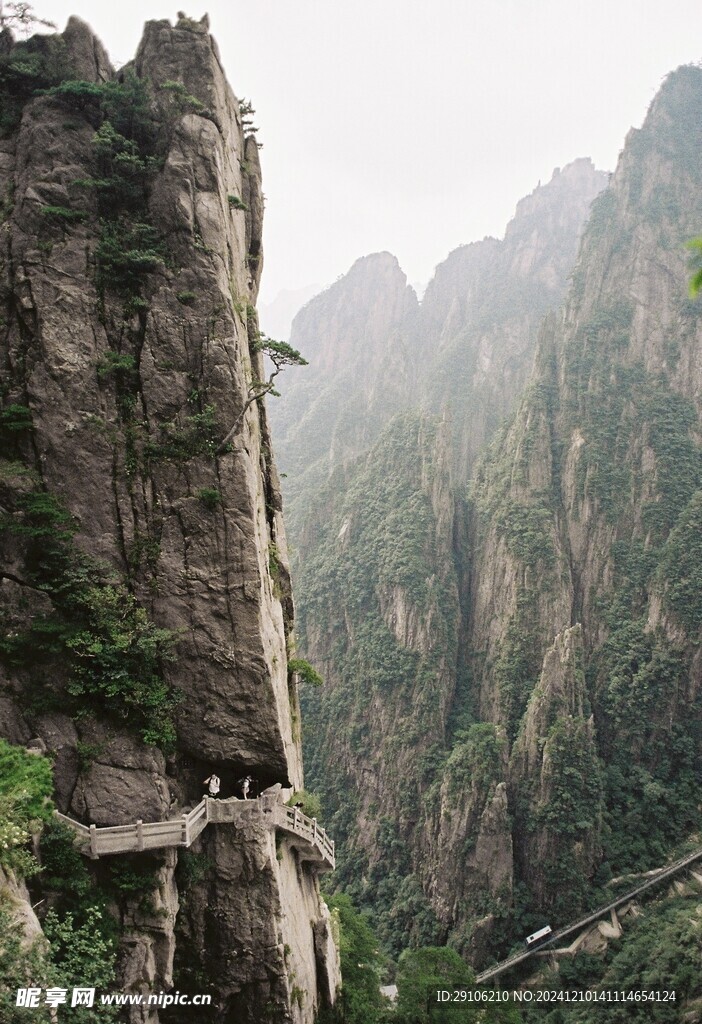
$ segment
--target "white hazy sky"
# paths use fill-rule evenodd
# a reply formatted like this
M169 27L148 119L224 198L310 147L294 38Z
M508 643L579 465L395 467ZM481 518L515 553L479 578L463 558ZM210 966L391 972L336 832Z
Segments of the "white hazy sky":
M262 302L270 302L280 290L333 281L359 256L382 249L395 253L411 282L427 282L434 268L455 246L490 234L501 236L518 199L575 157L591 156L599 168L613 170L628 127L639 125L663 77L680 64L702 59L699 0L590 0L576 5L555 0L208 0L180 0L189 16L198 18L207 10L235 94L252 100L256 109L267 204ZM63 26L72 12L90 23L118 64L132 58L145 19L175 18L178 0L34 0L35 12Z

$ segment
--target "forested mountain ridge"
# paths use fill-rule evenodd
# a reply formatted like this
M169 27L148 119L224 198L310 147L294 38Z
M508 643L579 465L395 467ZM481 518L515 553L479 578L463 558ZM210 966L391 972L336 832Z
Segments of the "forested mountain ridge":
M401 410L421 407L439 416L449 412L457 451L453 472L464 479L484 440L512 408L529 371L542 315L562 302L589 205L606 183L607 175L597 170L584 158L554 172L552 180L521 200L502 240L490 238L457 249L439 266L420 305L395 257L383 252L359 259L345 276L306 304L293 321L291 343L305 354L311 365L287 374L283 401L270 406L278 461L288 477L284 485L286 516L298 544L304 531L310 497L330 474L370 448L392 417Z
M290 343L304 354L310 366L289 370L284 385L285 399L270 409L275 419L275 445L286 475L286 520L298 522L298 498L302 507L299 514L304 520L309 499L335 468L342 469L370 447L393 415L408 406L416 392L422 359L421 337L417 330L418 301L395 257L388 253L379 253L359 259L344 277L305 305L294 319Z
M457 248L437 268L421 303L421 332L429 342L429 365L420 385L425 407L440 415L443 409L450 409L455 437L454 472L461 485L470 478L475 459L502 421L511 414L531 370L540 325L544 315L562 304L578 248L581 232L594 198L607 185L608 175L595 169L590 159L582 158L554 171L551 180L520 200L502 240L490 239Z
M536 372L506 437L495 444L476 478L470 643L480 660L475 675L479 711L516 737L510 774L513 794L529 791L528 800L515 809L523 868L539 892L539 904L558 903L553 884L563 870L570 898L601 862L615 870L654 864L670 843L696 824L700 764L699 567L695 525L700 487L700 308L688 299L685 242L694 234L702 216L701 184L696 159L702 103L702 71L683 67L667 79L640 131L631 132L609 189L596 202L585 234L562 324L551 320L544 326ZM578 698L582 707L552 708L550 728L537 731L546 744L527 766L513 758L528 741L528 723L543 695L534 686L545 650L576 623L582 628L583 657ZM547 747L558 726L588 734L588 741L568 744L559 772ZM588 791L569 791L566 776L583 770L572 758L589 757ZM553 798L557 787L582 824L576 825ZM553 859L529 855L530 843L552 845ZM591 863L572 872L579 855Z
M540 329L534 366L513 417L472 470L471 438L494 429L466 425L476 410L453 399L451 414L438 428L433 477L416 469L432 455L415 444L431 430L422 384L410 408L381 435L372 451L321 486L292 532L299 551L299 605L304 653L323 666L327 688L306 696L310 775L348 852L342 854L341 883L376 914L389 947L448 940L477 965L546 919L559 924L589 901L610 873L658 866L671 846L698 828L701 772L699 631L700 625L700 307L687 297L687 240L700 233L702 193L699 165L702 70L687 66L668 76L641 129L630 133L610 186L594 201L563 311L551 307ZM459 252L453 293L444 304L447 336L472 341L456 291L470 292L470 260L499 246L491 240ZM486 359L479 388L500 390L506 377L499 359ZM445 646L412 647L431 621L449 634ZM501 324L509 307L509 279L498 281L493 323ZM478 360L460 353L454 362L457 395ZM472 308L488 310L495 289L489 278ZM443 475L441 512L427 499ZM354 571L362 572L364 591L344 585ZM442 605L429 597L438 579L446 599ZM420 308L419 323L433 302L431 285ZM451 542L437 527L439 520L451 526ZM493 330L486 313L480 313L483 333ZM399 526L387 510L403 509ZM436 380L429 362L422 377Z

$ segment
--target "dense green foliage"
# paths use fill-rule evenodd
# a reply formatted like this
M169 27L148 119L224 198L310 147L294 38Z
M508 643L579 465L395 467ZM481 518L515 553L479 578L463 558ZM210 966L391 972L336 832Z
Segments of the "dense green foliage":
M165 262L157 234L151 225L138 221L119 220L105 223L96 253L98 286L103 291L109 288L129 298L139 294L140 285L145 277Z
M634 997L626 1002L561 1004L549 1013L540 1006L524 1013L525 1024L592 1024L597 1021L613 1024L650 1021L666 1024L692 1018L702 996L702 974L699 970L699 952L702 941L702 919L699 912L699 900L696 894L667 896L646 904L640 916L624 918L622 938L611 941L602 955L579 954L573 959L559 958L559 974L549 972L543 987L550 989L591 989L595 991L631 993ZM675 998L669 1001L635 998L637 992L653 993L674 992Z
M397 1018L404 1024L422 1024L429 1021L475 1020L475 1014L469 1010L466 1018L465 1006L458 1010L454 1007L430 1008L430 991L435 988L445 988L452 989L456 986L473 984L475 976L453 949L436 947L428 947L420 949L405 951L399 959L396 982L398 987Z
M92 888L91 876L87 868L85 859L78 851L75 845L75 834L72 829L57 818L54 818L44 824L40 838L41 884L59 897L59 903L73 905L77 901L80 905L89 895Z
M196 412L201 403L196 399L192 404L194 407L188 415L160 425L158 437L149 439L143 446L143 453L147 464L163 461L185 461L198 456L214 457L219 437L216 421L216 408L212 405L206 405Z
M125 312L129 310L129 299L140 298L146 277L164 263L164 251L159 237L150 221L148 199L154 176L162 163L162 146L168 134L157 120L154 106L146 82L129 71L122 80L97 83L72 80L63 82L48 91L51 98L90 119L97 126L93 138L94 174L75 183L94 194L101 226L101 234L96 253L96 281L103 300L106 292L114 292L126 301Z
M327 826L341 844L337 880L362 907L373 907L383 945L398 954L406 944L430 944L438 938L436 922L418 882L413 877L406 839L415 821L423 787L423 768L411 751L433 733L438 738L442 728L434 688L447 685L445 675L456 654L457 596L453 564L446 564L430 494L436 471L427 460L437 437L436 427L416 416L400 416L390 425L366 461L356 471L342 503L331 516L321 511L334 485L320 499L320 543L308 564L298 592L298 621L304 650L306 622L312 621L329 636L334 658L334 679L321 689L304 688L302 697L308 736L315 733L319 740L306 750L307 777L327 807L339 808ZM353 840L349 807L358 782L345 776L338 754L347 745L370 766L402 786L399 828L383 821L378 805L372 801L367 812L379 858L371 865L343 840ZM400 601L412 629L427 628L431 639L425 650L411 637L404 643L392 629L390 608ZM373 707L377 704L392 707L396 726L391 737L378 738ZM321 769L326 756L339 767L332 773ZM320 746L319 737L325 737L328 748Z
M14 434L31 429L32 425L32 414L30 409L26 406L15 404L10 404L3 408L0 414L0 428L3 432L3 440L10 438Z
M314 686L319 686L323 685L323 680L321 676L311 664L304 659L296 658L288 659L288 671L299 676L301 682Z
M445 773L447 780L447 792L449 796L459 796L468 786L480 791L486 796L497 781L502 779L505 748L505 742L498 734L494 723L474 723L467 730L461 730L454 735L452 750L445 767Z
M60 916L53 911L48 912L43 923L44 932L50 944L50 958L64 986L71 989L75 986L96 988L100 992L110 991L115 982L117 947L115 938L106 937L103 918L107 912L97 906L87 907L82 920L78 920L70 913ZM99 1021L118 1019L119 1013L118 1008L100 1006L89 1009L82 1007L73 1011L76 1021L86 1024L95 1024Z
M680 717L678 705L687 670L682 655L661 638L645 631L645 623L624 622L612 633L595 662L598 679L602 680L598 698L599 739L602 757L606 765L604 774L608 828L605 833L605 853L614 873L629 869L646 868L661 862L671 842L683 836L699 822L696 794L702 781L702 763L699 706L686 707L684 715Z
M343 985L339 1001L335 1011L329 1011L320 1018L319 1024L334 1024L338 1021L344 1024L381 1024L385 1002L379 990L384 960L378 949L378 941L366 917L358 913L347 895L339 893L326 899L338 927L338 939Z
M542 868L549 881L549 901L551 918L558 923L574 919L586 903L590 881L578 860L578 852L600 834L602 807L602 788L601 769L592 729L586 720L570 717L558 718L549 731L544 744L544 760L548 765L548 795L546 800L533 809L527 820L528 830L540 830L547 840L550 851Z
M689 632L692 637L699 634L702 623L702 491L697 491L683 511L664 548L661 566L661 575L664 582L666 603L676 618Z
M611 960L600 982L601 986L613 989L639 989L649 991L676 991L676 1003L655 1003L646 1007L641 1004L613 1009L604 1019L613 1022L648 1021L680 1021L681 1017L681 1004L688 1000L702 998L702 975L699 969L699 952L702 941L702 926L698 901L679 899L666 899L661 904L647 909L643 916L627 928L624 938L614 945Z
M15 897L9 888L0 887L0 1020L14 1020L13 1008L18 987L97 987L104 990L114 985L117 948L116 927L105 906L110 891L95 885L82 858L75 848L73 832L54 818L51 797L53 786L51 761L0 740L0 867L12 870L16 876L37 875L43 893L51 895L51 909L42 916L43 936L29 940L24 933L23 916L19 915ZM101 1007L97 1009L75 1008L75 1020L92 1024L98 1020L117 1020L117 1012ZM40 834L38 862L28 848L30 834ZM33 1012L32 1019L46 1021L53 1020L47 1006ZM37 905L46 911L43 898Z
M200 488L196 493L196 497L208 511L212 512L221 506L222 500L222 496L220 490L216 488Z
M70 997L73 987L93 987L103 992L113 989L115 983L116 943L103 932L103 911L95 907L89 909L81 922L71 914L60 915L50 910L43 923L45 938L39 937L28 943L19 927L16 908L11 898L2 891L0 898L0 1019L9 1024L28 1014L32 1021L41 1024L50 1024L56 1017L42 999L39 1007L31 1010L17 1010L16 1001L18 987L46 988L53 987L67 989ZM95 1024L118 1020L118 1009L98 1005L92 1008L76 1007L69 1012L77 1024Z
M431 998L436 989L451 992L461 986L474 987L475 974L454 950L444 947L428 947L420 949L405 951L400 958L397 971L398 1000L396 1010L388 1019L396 1024L463 1024L467 1022L484 1022L488 1024L517 1024L521 1018L519 1013L512 1005L496 1003L441 1003Z
M9 53L0 55L0 137L7 135L19 125L25 104L39 90L54 86L70 74L65 44L61 37L50 35L35 35L25 41L17 42Z
M287 803L288 806L293 806L298 803L302 804L302 812L308 817L321 820L322 816L322 807L320 798L313 792L303 789L294 791Z
M346 893L337 893L326 899L337 925L342 975L342 990L335 1010L324 1009L319 1016L317 1024L378 1024L447 1024L477 1021L511 1024L522 1019L515 1010L507 1006L490 1006L487 1011L464 1004L450 1007L431 1002L429 997L432 989L474 984L475 974L452 948L428 946L404 951L399 959L395 980L398 990L398 999L394 1006L379 992L386 960L379 951L379 943L367 915L359 914Z
M36 699L46 704L61 701L75 713L86 713L91 707L137 727L144 741L171 748L175 738L172 714L177 699L164 679L163 663L173 658L175 636L171 631L157 628L123 582L113 571L79 552L72 541L75 528L67 512L54 497L42 491L33 491L20 498L17 512L0 522L0 531L7 531L24 541L26 568L34 585L52 599L52 613L35 615L28 626L18 630L10 623L0 643L0 657L15 668L32 671L38 691Z
M28 753L22 748L10 745L0 738L0 866L12 869L18 876L32 874L36 869L36 863L27 848L31 835L50 819L52 811L51 799L53 788L51 764L46 758Z
M692 261L693 267L693 271L690 282L690 294L692 298L696 298L702 288L702 266L698 265L702 263L702 238L696 238L691 240L687 243L692 252L693 257Z
M509 738L513 740L516 736L530 696L538 679L542 663L542 653L537 632L536 597L536 580L528 587L521 587L517 595L516 608L505 629L499 645L494 670L502 707L504 708Z

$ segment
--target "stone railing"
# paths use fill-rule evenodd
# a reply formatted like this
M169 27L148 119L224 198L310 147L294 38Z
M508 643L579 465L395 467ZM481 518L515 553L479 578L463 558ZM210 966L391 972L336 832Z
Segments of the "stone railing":
M663 866L644 882L632 890L572 923L557 930L549 936L548 941L529 949L519 951L503 961L477 975L476 983L481 984L503 973L519 963L536 954L553 943L587 927L644 892L689 867L696 861L702 858L702 848L698 848L671 864Z
M320 870L333 870L335 866L335 853L334 842L314 819L307 817L299 809L285 806L277 793L264 793L258 799L245 801L236 799L218 800L206 797L189 812L177 818L154 822L144 822L140 819L129 825L101 827L94 825L86 826L56 811L57 818L72 829L76 836L79 849L85 855L95 859L102 856L174 847L189 847L209 823L218 824L232 823L241 825L257 823L287 833L302 841L297 847L303 858L317 864Z
M335 843L328 835L324 829L320 829L315 818L311 819L300 812L298 808L292 808L278 803L274 813L276 827L293 833L303 838L317 849L324 860L330 864L333 870L335 864Z

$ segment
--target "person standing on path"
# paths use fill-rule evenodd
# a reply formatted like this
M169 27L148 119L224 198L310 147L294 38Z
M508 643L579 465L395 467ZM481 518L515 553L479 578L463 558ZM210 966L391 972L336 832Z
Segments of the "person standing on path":
M204 780L204 784L208 785L208 796L216 799L219 793L221 784L220 779L214 772L208 779Z

